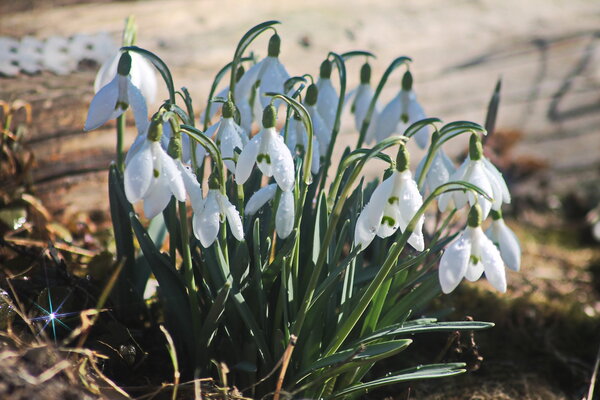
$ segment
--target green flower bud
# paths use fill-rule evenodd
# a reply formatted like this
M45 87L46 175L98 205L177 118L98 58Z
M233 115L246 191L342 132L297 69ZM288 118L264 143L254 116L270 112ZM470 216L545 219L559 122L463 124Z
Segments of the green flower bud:
M317 102L318 96L318 89L316 85L317 84L311 84L307 89L305 101L306 105L310 106L314 106Z
M148 130L147 139L156 142L160 141L163 133L162 118L162 114L156 113L152 118Z
M468 226L475 228L480 226L482 222L482 212L481 208L478 204L474 204L476 205L472 206L469 212L468 219Z
M503 218L502 211L500 210L493 210L493 208L490 212L490 214L493 220L498 221L496 220L500 220Z
M175 134L173 134L169 142L167 151L168 155L175 159L181 159L182 153L182 142L181 137L179 133Z
M129 75L131 68L132 59L130 54L128 53L130 52L123 52L119 60L117 71L119 75L124 76L125 76Z
M371 73L371 69L370 64L366 62L362 66L360 72L360 83L363 84L368 84L370 83Z
M332 71L332 64L329 60L325 59L321 64L320 69L320 77L324 79L330 79L330 78Z
M280 49L281 41L280 36L276 33L272 35L269 41L268 48L268 56L271 57L278 57L280 53Z
M408 69L403 76L402 81L402 89L406 91L408 91L412 90L413 82L413 78L411 73Z
M398 172L402 172L406 171L409 167L409 162L410 162L408 150L407 150L405 145L402 143L399 147L396 159L396 168Z
M482 159L483 151L481 140L478 134L476 133L472 133L469 144L469 153L470 159L474 161Z
M223 118L232 118L235 114L235 104L230 100L232 99L228 99L228 101L224 103L222 110L222 114Z
M265 108L263 112L262 123L264 128L270 128L275 127L276 123L277 116L275 107L271 104L266 107Z

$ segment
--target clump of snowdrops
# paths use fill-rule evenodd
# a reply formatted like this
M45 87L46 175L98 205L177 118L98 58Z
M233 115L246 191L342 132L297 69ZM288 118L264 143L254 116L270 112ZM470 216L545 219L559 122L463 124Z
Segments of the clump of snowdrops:
M316 398L337 398L360 394L377 387L401 381L449 376L466 371L462 363L421 365L375 377L370 371L374 363L404 351L418 332L485 329L492 323L467 321L442 322L418 314L433 297L453 291L464 277L474 282L484 275L498 291L506 291L505 266L518 271L520 262L518 241L502 220L501 206L511 199L502 175L483 154L481 138L487 131L477 123L461 121L444 124L437 118L428 118L417 100L408 56L394 59L373 88L370 63L375 55L363 50L340 54L330 52L320 66L317 79L308 73L292 76L280 59L281 43L274 20L250 28L235 48L232 61L217 72L199 122L188 90L177 90L168 67L156 54L134 46L135 30L129 20L124 35L124 47L99 73L85 128L94 129L112 119L117 119L117 162L110 168L110 200L118 254L124 265L113 298L124 304L143 303L143 292L151 273L156 280L167 329L173 339L173 359L187 377L226 373L221 363L228 365L228 382L256 397L269 393ZM346 149L340 161L332 160L344 108L350 108L359 137L357 145ZM460 135L470 135L469 154L458 169L443 151L443 144ZM148 120L147 104L157 90L153 67L158 68L170 95ZM126 155L123 150L124 112L133 110L138 135ZM403 75L397 96L380 108L379 94L397 70ZM407 144L411 139L427 151L415 174L410 170ZM364 166L372 161L386 164L382 177L368 183L361 179ZM360 86L347 91L347 63L354 66L356 59L365 60L359 71ZM247 51L255 38L271 34L266 57L257 57ZM149 225L145 227L132 207L140 202ZM492 222L486 236L481 223L491 214ZM161 252L166 236L168 231L168 252ZM425 224L425 218L435 218L437 224ZM136 257L135 237L142 251Z

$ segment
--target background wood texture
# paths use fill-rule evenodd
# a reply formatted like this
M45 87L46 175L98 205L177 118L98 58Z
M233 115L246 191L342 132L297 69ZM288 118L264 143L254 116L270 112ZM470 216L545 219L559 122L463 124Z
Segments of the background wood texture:
M0 13L0 35L19 37L28 34L43 38L53 35L69 36L79 32L95 33L106 29L118 38L125 16L135 14L139 27L139 45L159 54L171 66L176 86L187 86L196 102L196 111L202 110L210 83L217 70L231 59L236 42L248 28L266 19L280 19L283 23L279 29L283 41L281 58L292 75L308 71L316 74L320 63L330 49L339 52L356 49L368 49L379 57L372 62L374 80L378 79L389 62L398 55L410 55L414 60L415 88L427 113L447 121L462 119L482 122L490 95L498 77L503 77L503 94L498 123L499 131L518 131L522 136L511 155L511 160L534 159L548 166L544 181L531 180L524 190L535 191L544 184L544 190L560 193L597 186L600 176L600 3L582 0L527 1L508 0L502 3L490 0L445 2L431 0L398 2L349 0L286 2L267 0L259 2L174 0L169 2L154 1L98 3ZM38 161L34 176L38 193L53 211L106 209L106 168L114 157L114 135L110 125L93 132L83 133L82 127L93 90L94 69L84 69L65 78L46 73L9 79L0 77L0 100L24 99L32 103L34 120L26 138ZM381 98L385 103L398 89L401 73L395 73ZM349 118L343 124L342 137L349 145L357 138ZM350 86L356 85L361 61L349 61ZM448 146L449 153L455 155L464 150L465 142L458 140ZM252 48L259 54L265 54L266 39L260 39ZM379 175L381 166L375 163L367 173ZM417 149L411 149L415 165L421 154ZM341 154L344 146L340 145L335 151ZM131 126L129 142L135 133ZM168 18L162 9L168 6Z

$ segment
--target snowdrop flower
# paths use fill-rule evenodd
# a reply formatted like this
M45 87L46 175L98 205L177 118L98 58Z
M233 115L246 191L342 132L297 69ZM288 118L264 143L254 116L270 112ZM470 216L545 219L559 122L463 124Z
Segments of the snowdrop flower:
M30 36L26 36L21 39L20 44L17 50L17 57L19 66L21 70L28 74L34 74L40 71L43 59L43 43L35 37Z
M315 84L311 84L307 89L304 105L310 116L313 124L313 132L319 145L319 154L324 157L327 153L331 138L331 130L327 125L318 111L318 99L320 98L320 94L319 90Z
M278 236L283 239L289 236L293 229L295 216L293 190L281 192L281 195L277 209L275 219L275 227ZM260 189L253 194L246 205L245 212L249 216L253 215L268 202L273 199L277 191L277 184L270 184Z
M216 135L216 143L220 148L226 168L231 172L235 172L235 163L234 159L235 151L235 147L242 151L248 139L247 135L241 127L234 121L235 105L230 100L224 104L222 111L222 119Z
M319 113L326 125L328 130L332 130L335 122L339 98L339 97L331 82L332 63L327 59L322 62L320 69L320 75L316 84L318 89L319 94L317 102L317 108Z
M236 105L241 109L240 104L237 104L239 99L250 99L253 87L258 83L258 99L264 108L270 103L270 98L264 96L265 93L272 92L283 93L284 89L284 83L291 77L279 59L281 40L278 34L274 34L269 40L268 51L268 56L253 66L246 72L242 76L236 86L235 95Z
M306 148L307 148L308 136L306 129L299 115L298 116L295 112L286 125L287 131L286 144L292 153L303 154ZM314 134L313 137L311 167L311 174L317 174L320 168L320 150L319 143L316 136Z
M66 75L72 71L76 70L78 61L74 56L68 53L68 42L66 38L57 36L52 36L45 41L42 54L43 59L43 63L47 69L58 75Z
M364 208L360 214L356 223L354 243L364 249L369 245L376 235L383 238L390 236L399 228L403 232L409 223L423 203L421 195L408 167L408 153L405 146L401 146L398 152L396 170L375 189L368 204ZM408 243L418 251L424 251L424 241L422 230L425 216L421 216L416 225L413 232L409 238Z
M152 218L165 208L173 195L180 201L186 201L186 192L184 182L175 161L164 151L160 144L160 137L162 133L162 125L157 117L150 125L147 136L125 163L124 184L126 197L131 204L144 199L144 211L147 218Z
M466 181L482 189L488 196L492 198L492 203L481 194L475 194L471 191L458 191L448 192L441 195L438 200L438 204L440 211L447 211L454 207L458 209L463 207L468 201L472 207L476 202L482 207L483 215L486 219L491 209L499 210L503 203L510 203L511 199L505 182L500 172L484 157L480 137L475 132L470 137L469 151L469 155L460 167L450 176L450 181Z
M439 280L443 292L447 294L453 291L464 277L472 282L478 280L485 270L486 277L493 287L504 293L507 286L504 265L500 252L492 242L483 232L481 228L482 216L482 210L477 203L470 210L467 227L442 255L439 268Z
M131 57L131 65L129 75L132 84L140 90L147 103L153 103L156 97L157 85L156 75L153 67L149 61L142 55L134 52L128 52ZM119 62L121 54L118 52L102 65L96 76L94 84L94 89L96 93L102 88L111 82L117 74Z
M492 224L485 232L487 236L499 249L502 259L508 268L515 271L520 271L521 255L521 250L518 238L510 228L504 222L501 211L491 210Z
M264 128L256 135L252 138L244 148L238 159L235 175L236 182L241 185L248 179L252 171L252 167L256 163L264 175L269 176L274 176L276 182L283 191L287 191L291 190L294 184L295 176L294 166L292 156L283 139L275 129L276 119L276 111L274 105L270 105L265 108L262 121Z
M87 131L95 129L99 127L108 121L119 117L131 104L139 131L144 131L148 124L147 117L147 109L144 97L140 91L131 81L130 74L132 58L127 51L121 55L117 73L112 80L98 91L92 100L88 113L84 128Z
M234 236L237 240L242 241L244 237L242 222L238 211L229 201L226 195L221 192L217 181L214 177L209 184L209 190L201 210L196 210L192 219L192 225L194 234L200 241L203 247L207 248L213 244L219 232L221 222L227 221Z
M435 152L429 168L425 175L424 188L426 190L430 193L440 186L450 181L452 176L456 170L456 169L453 163L441 147ZM417 167L415 175L418 177L423 173L423 169L427 158L425 155L420 162Z
M370 87L371 69L370 64L366 63L361 67L360 76L360 85L357 87L353 103L352 102L351 111L355 117L355 127L358 132L360 132L374 94L374 90ZM376 103L365 138L365 143L368 144L375 140L375 123L372 122L377 120L379 113L378 105Z
M411 74L408 70L404 75L402 82L402 88L398 94L388 103L379 115L377 120L375 134L377 141L380 142L393 134L403 134L406 129L413 123L426 118L424 111L416 99L416 95L412 89L413 80ZM419 147L424 149L427 145L429 140L429 127L426 126L420 129L415 135L415 139Z
M17 75L19 73L18 60L18 56L17 52L19 47L19 42L14 39L6 37L0 37L0 73L4 75L9 77Z

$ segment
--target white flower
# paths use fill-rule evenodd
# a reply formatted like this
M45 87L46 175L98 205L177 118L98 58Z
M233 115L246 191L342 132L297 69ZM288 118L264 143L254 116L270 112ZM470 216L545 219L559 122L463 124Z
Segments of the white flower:
M277 234L281 239L288 237L293 229L295 216L293 190L282 192L277 209L276 214L275 226ZM245 214L249 216L253 215L268 202L273 199L277 191L277 184L270 184L260 189L251 196L246 205L245 210Z
M308 136L305 126L301 119L295 115L287 122L287 131L286 144L293 154L297 152L302 155L307 148ZM311 166L311 174L317 174L320 167L320 146L318 141L316 135L313 135Z
M477 204L471 208L468 225L459 236L447 249L442 255L439 268L439 279L442 290L446 294L452 292L464 277L471 281L475 281L479 279L485 270L486 279L500 292L505 292L507 287L504 265L500 253L491 240L486 237L481 228L481 210Z
M84 128L87 131L95 129L107 122L118 117L131 105L133 110L138 131L144 131L148 124L147 117L147 109L144 97L140 91L131 81L129 74L131 59L130 53L123 53L119 62L119 71L110 82L99 90L92 100L88 113Z
M157 81L155 72L153 67L149 61L139 53L129 52L131 59L131 68L129 74L130 79L132 84L141 91L144 98L149 104L155 101L157 89ZM111 82L118 73L118 64L122 53L118 52L107 61L103 63L95 78L94 85L94 89L96 93L102 88Z
M258 81L258 97L262 107L266 107L270 102L270 98L263 95L268 92L284 93L284 84L290 77L283 64L279 61L280 45L280 37L275 33L270 39L268 49L268 56L253 66L246 72L242 76L236 86L235 97L236 104L240 109L240 113L242 108L238 102L239 99L249 99L253 87Z
M209 247L216 240L220 227L220 223L226 220L235 238L241 241L244 237L242 222L239 214L236 208L229 201L226 195L222 194L219 189L211 188L208 192L201 211L195 211L192 221L194 235L199 239L203 247Z
M124 179L125 193L129 202L134 203L140 200L144 199L144 211L147 218L152 218L165 208L173 195L180 201L185 201L186 197L185 186L180 171L171 157L163 150L158 141L146 139L129 158L125 168Z
M263 122L264 127L244 148L238 159L235 175L236 182L241 185L248 179L252 171L252 167L256 163L264 175L269 176L274 176L276 182L283 191L291 190L294 184L295 176L294 166L292 156L283 139L275 129L276 114L274 106L267 106L264 111Z
M482 154L481 141L477 134L472 134L469 147L469 155L458 169L450 176L450 181L465 181L478 187L492 199L492 203L482 195L469 190L470 191L459 190L445 193L440 196L438 200L438 205L441 212L446 211L454 207L458 209L462 208L468 201L472 207L476 202L481 206L484 218L486 218L491 209L499 210L503 202L510 203L511 199L505 182L501 174Z
M396 170L375 189L368 204L363 209L356 222L354 243L364 249L369 245L376 235L383 238L390 236L399 228L403 232L409 223L423 203L422 198L409 170L405 169L402 173ZM418 251L424 251L424 240L422 232L422 228L425 216L421 216L418 221L413 232L407 242Z
M355 121L355 127L358 132L360 132L371 102L374 95L374 91L368 83L361 83L357 88L351 111L354 113ZM371 123L370 123L364 140L365 144L369 144L375 140L375 125L374 121L377 121L379 114L378 104L376 104L371 117Z
M435 154L425 177L425 187L430 193L440 186L450 181L450 178L456 170L455 166L443 150L442 148L439 148ZM416 168L415 176L420 177L423 170L426 159L424 156Z
M412 89L412 77L407 70L403 79L402 88L397 95L387 104L379 115L376 122L375 135L378 142L380 142L393 134L398 134L403 135L406 129L412 124L427 117L416 98L416 95ZM415 135L415 139L420 148L425 148L429 140L429 127L425 126L418 131Z
M228 101L223 107L223 117L216 134L216 143L219 147L221 151L225 166L230 172L235 172L235 163L234 158L235 152L235 148L238 148L241 152L248 141L247 135L241 127L234 121L233 117L235 110L233 103Z
M500 211L492 211L492 223L485 233L492 242L498 246L502 259L507 267L515 271L520 271L521 255L521 250L518 239L512 230L506 225Z
M317 109L327 128L330 132L332 130L335 122L339 98L338 94L333 86L330 78L332 69L332 65L329 60L325 60L321 65L320 70L320 76L316 84L319 94L317 101Z

